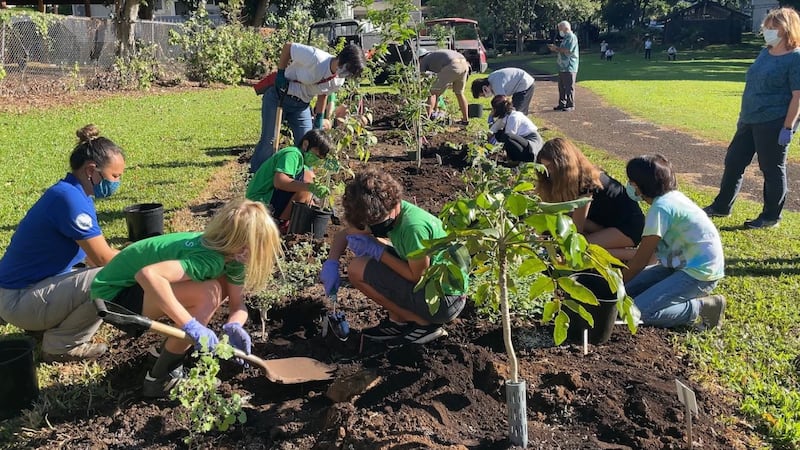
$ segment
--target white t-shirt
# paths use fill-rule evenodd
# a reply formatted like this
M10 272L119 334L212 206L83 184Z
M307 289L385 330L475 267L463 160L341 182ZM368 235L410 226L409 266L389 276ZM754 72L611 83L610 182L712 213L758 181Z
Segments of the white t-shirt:
M319 82L334 75L329 69L334 56L317 48L297 43L293 43L290 50L291 60L285 71L286 78L290 81L287 94L297 97L306 102L310 102L314 97L323 94L328 94L336 91L345 84L345 78L334 77L322 83Z
M644 48L647 49L651 49L652 47L652 41L648 39L644 43Z
M525 115L518 111L514 111L505 117L495 120L495 121L490 128L490 132L494 134L503 129L507 134L515 134L523 137L538 131L538 127Z
M612 49L608 49L605 53L606 56L609 57L607 56L612 56L614 55L614 51Z
M504 68L492 72L487 78L494 95L512 96L515 93L524 91L529 88L534 84L534 78L525 71L518 68Z
M602 42L600 45L600 51L604 54L608 47L608 43L606 42Z

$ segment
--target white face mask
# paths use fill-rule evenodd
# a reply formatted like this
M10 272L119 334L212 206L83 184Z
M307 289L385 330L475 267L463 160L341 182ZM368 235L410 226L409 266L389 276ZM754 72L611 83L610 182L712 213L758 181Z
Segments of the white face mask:
M341 78L346 78L350 76L351 74L349 70L348 70L346 66L342 66L342 67L337 68L336 77Z
M764 29L762 32L766 45L773 47L777 46L782 40L778 34L778 30L770 29Z
M559 36L561 37L563 37L567 34L563 31L559 31Z

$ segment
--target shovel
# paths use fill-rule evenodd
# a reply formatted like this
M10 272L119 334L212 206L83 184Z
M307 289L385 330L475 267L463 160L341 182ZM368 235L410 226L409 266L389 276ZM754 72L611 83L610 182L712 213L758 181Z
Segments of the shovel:
M282 116L283 112L282 103L285 96L287 92L285 91L278 90L279 100L278 105L276 109L276 113L274 129L273 150L275 154L279 150L281 138Z
M281 384L295 384L313 381L322 381L331 379L334 367L323 363L315 359L306 357L296 357L266 360L234 348L234 356L261 368L268 379L273 382ZM96 298L95 305L102 320L126 332L133 330L151 330L164 336L191 341L190 337L182 330L134 313L119 305Z

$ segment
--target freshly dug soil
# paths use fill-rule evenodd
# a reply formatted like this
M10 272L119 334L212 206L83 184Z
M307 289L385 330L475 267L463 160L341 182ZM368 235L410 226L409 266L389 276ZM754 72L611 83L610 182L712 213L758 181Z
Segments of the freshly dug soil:
M379 308L345 283L339 294L339 309L345 312L353 331L346 343L320 333L320 317L329 306L320 286L307 289L299 298L288 299L268 313L268 341L255 340L253 352L265 358L309 356L337 366L336 380L298 385L271 384L256 368L243 369L228 361L219 376L223 393L237 392L246 397L247 422L225 433L209 433L194 444L201 448L246 449L509 449L504 381L509 370L500 328L478 316L469 304L458 320L446 326L449 335L426 345L413 345L390 350L371 342L361 342L359 330L376 323L383 315ZM694 388L701 414L694 419L694 444L701 449L745 449L753 439L745 423L737 418L735 395L716 387L693 383L690 358L675 353L670 331L645 327L632 336L620 325L606 345L590 347L587 355L576 345L554 347L549 343L552 330L518 321L513 333L520 362L520 377L527 381L527 408L530 449L685 449L684 410L675 393L676 378ZM85 399L88 407L66 412L55 407L47 419L51 426L35 433L31 439L13 438L2 444L12 448L162 448L185 447L186 425L178 420L179 405L171 401L147 401L141 397L140 385L150 361L145 349L160 338L151 334L136 339L120 336L100 363L109 370L100 384L111 386L112 397ZM379 144L368 164L392 174L404 185L406 199L436 214L464 188L459 175L465 164L463 149L450 149L444 142L464 143L463 132L453 131L433 138L419 167L416 162L405 160L405 149ZM380 96L370 108L379 115L397 100ZM207 208L192 208L205 216L220 204L211 202ZM248 326L255 336L259 321L254 313ZM392 117L382 117L376 123L392 124ZM329 228L329 239L336 227Z

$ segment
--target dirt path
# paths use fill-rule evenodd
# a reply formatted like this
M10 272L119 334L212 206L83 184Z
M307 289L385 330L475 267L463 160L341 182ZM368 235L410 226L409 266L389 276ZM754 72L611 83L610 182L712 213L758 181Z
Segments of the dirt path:
M707 142L678 131L663 128L646 121L632 117L618 109L609 105L600 97L578 84L576 94L576 109L571 112L552 111L552 107L557 104L558 94L556 79L550 75L536 75L536 88L531 110L538 120L538 125L553 127L573 139L603 150L626 160L639 155L649 153L659 153L667 157L681 177L697 185L707 187L711 195L716 194L723 169L727 143ZM746 172L741 192L744 198L760 201L762 197L762 176L755 160ZM785 206L787 210L800 211L800 198L793 193L800 192L800 163L787 163L789 191Z

